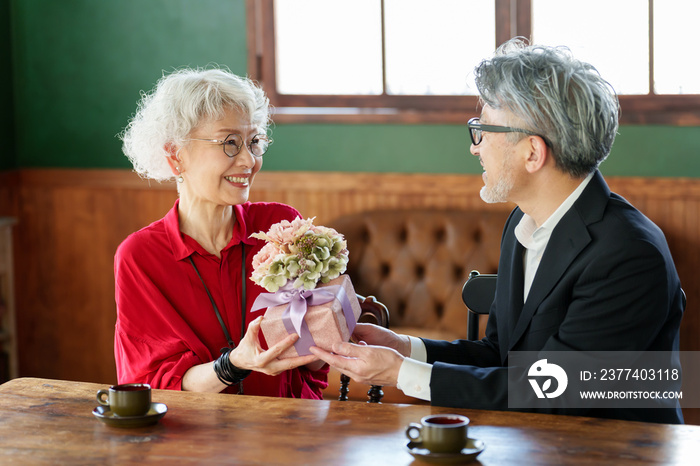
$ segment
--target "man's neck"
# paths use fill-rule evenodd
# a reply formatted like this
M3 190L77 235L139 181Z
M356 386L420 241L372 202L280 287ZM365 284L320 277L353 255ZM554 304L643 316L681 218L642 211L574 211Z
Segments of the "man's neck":
M527 198L523 201L517 203L521 210L532 217L538 227L542 225L559 207L583 181L586 177L575 178L558 171L550 171L547 173L540 173L537 179L529 186Z

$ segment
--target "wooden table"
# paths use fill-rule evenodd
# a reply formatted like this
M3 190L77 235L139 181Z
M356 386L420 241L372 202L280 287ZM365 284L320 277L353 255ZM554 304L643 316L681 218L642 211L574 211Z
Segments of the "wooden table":
M156 425L127 429L107 426L93 416L96 391L105 385L21 377L0 385L0 464L122 464L145 463L192 464L255 464L394 465L421 464L406 451L405 425L431 413L459 412L471 418L469 436L484 441L487 449L477 458L483 465L540 464L633 464L638 462L664 464L697 464L700 456L700 426L675 426L552 415L438 408L424 405L371 404L359 402L319 401L153 390L153 401L167 403L168 413Z

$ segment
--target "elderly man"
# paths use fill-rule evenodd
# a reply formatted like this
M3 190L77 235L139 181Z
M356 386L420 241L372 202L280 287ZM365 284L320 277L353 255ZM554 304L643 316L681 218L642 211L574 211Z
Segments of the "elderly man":
M484 167L482 197L485 202L512 202L516 205L503 230L496 297L490 312L485 338L480 341L437 341L396 334L376 326L359 324L354 333L360 344L340 343L330 353L314 347L313 353L358 382L397 386L405 393L440 406L485 409L508 409L508 353L514 351L649 351L678 353L679 328L684 306L683 293L664 235L659 228L621 197L610 191L597 167L608 156L618 128L619 105L614 91L592 66L573 58L567 49L525 45L519 40L511 40L476 68L476 80L482 103L481 117L470 120L471 152ZM670 423L683 423L678 405L655 409L552 409L548 412Z

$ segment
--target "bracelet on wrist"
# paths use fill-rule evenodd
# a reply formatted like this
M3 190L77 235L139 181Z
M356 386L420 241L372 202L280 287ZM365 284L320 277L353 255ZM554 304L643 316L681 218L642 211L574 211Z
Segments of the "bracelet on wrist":
M251 370L246 370L238 368L230 362L230 353L233 348L223 348L221 351L221 355L214 363L214 370L219 380L223 383L228 386L234 385L239 383L247 377L251 372Z

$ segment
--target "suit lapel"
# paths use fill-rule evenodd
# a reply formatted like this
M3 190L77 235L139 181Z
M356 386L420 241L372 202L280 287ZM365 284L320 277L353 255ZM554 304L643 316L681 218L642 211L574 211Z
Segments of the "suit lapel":
M511 335L523 306L523 254L524 248L517 240L514 234L514 226L518 224L523 215L520 210L516 208L507 222L501 247L502 254L499 263L499 271L496 294L497 300L507 298L507 302L499 303L498 307L504 311L497 320L497 329L499 337L499 346L502 363L505 363L511 339Z
M535 312L541 303L557 283L580 252L590 241L590 237L583 222L578 217L573 219L566 219L568 213L557 226L548 244L533 281L527 300L522 307L522 311L512 332L509 351L522 336L527 328Z
M515 328L523 309L524 280L523 258L524 248L516 239L512 251L512 255L510 259L510 268L511 272L510 281L507 285L509 292L509 301L508 306L509 312L507 324L508 326L508 338L511 343L513 340L513 335ZM509 345L502 345L503 350L507 350Z
M535 276L526 301L519 316L513 316L515 324L509 335L508 350L511 350L523 335L536 311L542 302L556 285L578 255L590 242L591 238L588 232L588 225L601 218L609 197L610 192L600 173L596 172L592 180L575 203L557 224L550 238ZM520 273L520 291L512 294L519 294L521 300L523 295L522 260L521 258Z

